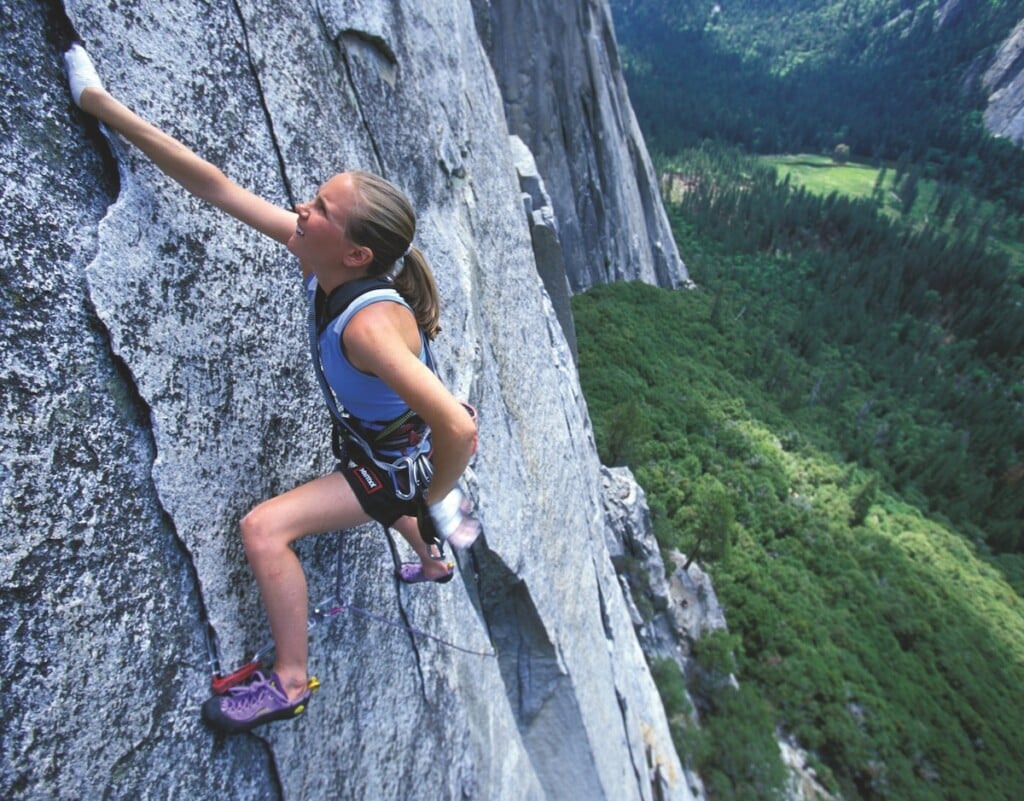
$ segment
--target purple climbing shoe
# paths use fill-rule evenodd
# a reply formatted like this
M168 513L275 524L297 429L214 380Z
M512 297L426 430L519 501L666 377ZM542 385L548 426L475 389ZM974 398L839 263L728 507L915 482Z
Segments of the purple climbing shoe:
M226 695L214 695L203 704L202 713L205 720L213 727L228 732L243 732L267 722L293 718L304 712L313 691L320 686L316 678L310 678L307 690L296 700L290 701L276 674L265 678L262 673L256 672L252 681L242 686L231 688Z
M397 573L397 575L401 582L410 584L417 583L431 582L441 584L451 581L454 576L454 567L450 562L448 565L448 572L445 574L436 578L427 578L424 573L421 564L417 562L402 563Z

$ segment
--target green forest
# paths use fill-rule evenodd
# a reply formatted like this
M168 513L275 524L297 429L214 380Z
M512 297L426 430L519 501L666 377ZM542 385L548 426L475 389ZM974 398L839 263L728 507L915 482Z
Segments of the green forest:
M681 757L703 776L711 800L782 798L786 779L775 737L786 736L808 752L820 782L844 799L1018 799L1024 796L1024 416L1024 177L1020 149L984 134L976 97L965 90L964 72L1015 25L1013 3L983 2L940 36L930 24L938 4L860 0L706 4L634 0L612 3L631 96L657 166L678 247L698 288L672 291L639 284L603 285L573 299L581 377L603 462L629 465L646 491L660 545L699 560L713 578L730 627L696 643L694 667L684 677L673 662L652 664ZM849 89L863 79L888 88L879 99Z

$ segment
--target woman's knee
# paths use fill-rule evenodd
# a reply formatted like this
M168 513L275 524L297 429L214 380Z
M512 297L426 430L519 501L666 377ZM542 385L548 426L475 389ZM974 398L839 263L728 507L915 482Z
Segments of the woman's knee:
M264 502L255 507L246 514L240 522L241 537L247 556L251 560L265 554L272 554L287 546L288 540L279 523L275 521L272 505L268 502Z

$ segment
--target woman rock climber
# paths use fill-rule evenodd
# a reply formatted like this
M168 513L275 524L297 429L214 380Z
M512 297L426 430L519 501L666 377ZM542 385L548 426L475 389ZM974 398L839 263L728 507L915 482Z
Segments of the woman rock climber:
M431 271L421 252L413 246L415 215L405 195L383 179L365 172L344 172L323 183L312 200L296 205L294 212L279 208L229 180L220 170L115 100L104 88L86 51L76 44L64 55L72 94L77 105L134 144L166 174L194 194L282 244L297 258L306 286L322 316L331 294L358 279L386 276L394 286L359 297L344 326L320 326L318 359L327 383L339 402L372 434L411 412L396 431L385 430L389 456L404 454L414 444L422 454L422 437L429 437L428 481L410 488L408 476L382 474L381 463L350 443L334 471L255 506L240 523L244 547L268 614L276 652L273 674L205 701L202 714L215 728L241 732L265 722L295 717L305 709L312 690L307 671L307 583L301 566L290 545L302 536L353 527L374 519L401 532L420 560L401 567L399 577L406 582L450 580L452 568L429 541L442 540L457 548L469 547L480 533L479 524L456 485L476 447L476 424L463 405L450 394L427 364L427 341L438 332L438 296Z

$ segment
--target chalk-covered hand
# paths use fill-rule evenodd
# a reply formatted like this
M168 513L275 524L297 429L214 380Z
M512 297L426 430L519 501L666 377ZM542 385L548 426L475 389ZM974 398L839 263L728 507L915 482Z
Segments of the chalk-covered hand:
M454 548L462 549L467 548L476 540L481 531L480 523L474 514L471 502L463 496L459 489L455 488L440 501L430 504L428 509L431 520L440 538Z
M80 98L83 90L91 87L103 90L103 85L98 75L91 59L85 49L80 45L76 43L64 53L65 66L72 96L75 103L80 106Z

